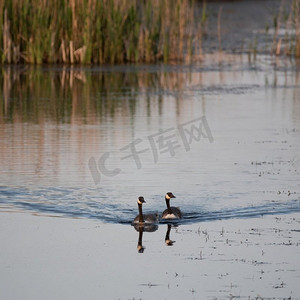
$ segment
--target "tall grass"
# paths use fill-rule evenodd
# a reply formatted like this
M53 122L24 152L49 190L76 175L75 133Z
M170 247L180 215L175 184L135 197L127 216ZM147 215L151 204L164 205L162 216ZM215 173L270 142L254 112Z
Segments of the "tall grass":
M278 13L274 15L273 20L274 31L273 42L271 49L272 54L280 55L281 53L298 58L300 57L300 0L293 0L289 9L289 11L283 11L284 1L282 1ZM279 30L281 27L284 31L284 37L279 37Z
M30 63L34 64L49 63L110 63L172 61L181 61L197 57L194 49L198 49L201 37L200 33L194 32L202 29L194 15L194 0L154 0L150 1L136 0L0 0L0 37L0 55L2 63Z
M295 51L295 56L299 58L300 58L300 1L298 0L294 0L293 4L294 20L296 34Z

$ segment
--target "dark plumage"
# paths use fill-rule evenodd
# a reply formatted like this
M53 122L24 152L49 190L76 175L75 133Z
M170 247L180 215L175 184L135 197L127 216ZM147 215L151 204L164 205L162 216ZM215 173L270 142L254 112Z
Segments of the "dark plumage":
M158 222L158 215L156 214L143 214L142 209L142 204L146 202L144 199L144 197L140 196L137 201L138 205L139 213L135 218L132 223L134 224L132 225L148 225L153 224Z
M167 209L163 211L162 215L162 219L178 219L182 218L182 214L181 210L177 207L171 207L170 204L170 199L173 198L177 198L170 192L168 192L165 196L166 206L167 204Z

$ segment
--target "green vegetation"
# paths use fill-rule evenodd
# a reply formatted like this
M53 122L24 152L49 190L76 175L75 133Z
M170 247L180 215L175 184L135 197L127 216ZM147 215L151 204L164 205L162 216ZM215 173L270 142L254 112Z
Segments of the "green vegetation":
M101 63L152 62L161 61L165 62L190 60L198 55L193 49L198 49L201 44L201 34L194 31L201 29L201 20L199 20L200 25L196 24L194 1L188 0L156 0L150 1L132 0L0 0L0 55L2 63L30 63L34 64L49 63Z
M13 64L24 63L34 64L51 63L76 64L98 64L174 62L183 62L188 63L204 60L202 51L204 36L209 41L216 39L215 49L222 52L222 6L219 7L218 16L214 18L210 13L209 5L206 0L199 1L193 0L154 0L150 1L142 0L0 0L0 63L9 63ZM288 3L282 0L280 7L270 8L273 17L272 24L266 25L266 32L274 31L271 44L266 44L265 49L272 54L300 57L300 0L292 0ZM255 56L258 51L259 45L254 40L250 50ZM217 24L216 33L212 24ZM238 44L231 47L239 47Z

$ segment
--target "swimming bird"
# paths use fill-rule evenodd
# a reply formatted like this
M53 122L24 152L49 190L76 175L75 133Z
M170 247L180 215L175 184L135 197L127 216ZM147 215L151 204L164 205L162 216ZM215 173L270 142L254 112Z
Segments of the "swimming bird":
M167 209L163 211L161 219L178 219L182 218L182 214L181 210L177 207L171 207L170 204L170 199L172 198L176 198L171 192L167 192L165 196L166 206L167 204Z
M137 201L138 205L139 213L135 218L132 223L134 225L142 225L142 226L154 224L158 222L158 214L143 214L142 209L142 204L145 203L146 203L143 196L139 196Z

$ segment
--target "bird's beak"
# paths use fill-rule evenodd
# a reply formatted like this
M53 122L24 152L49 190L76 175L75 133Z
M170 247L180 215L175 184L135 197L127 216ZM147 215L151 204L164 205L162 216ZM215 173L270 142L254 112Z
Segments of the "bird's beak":
M173 194L172 198L176 198Z

